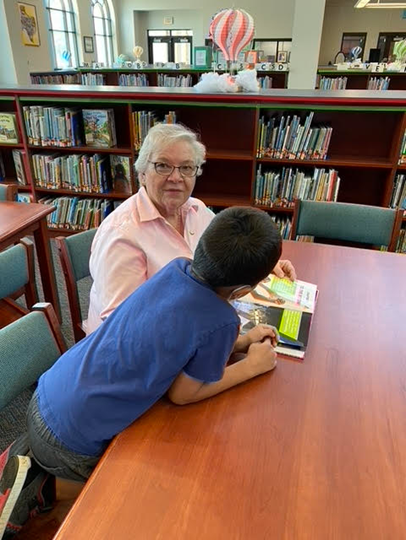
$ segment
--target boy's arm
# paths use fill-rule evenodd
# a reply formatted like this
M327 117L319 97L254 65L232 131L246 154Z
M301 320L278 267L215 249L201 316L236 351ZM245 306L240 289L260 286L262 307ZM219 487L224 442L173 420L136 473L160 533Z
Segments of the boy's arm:
M242 360L225 368L221 380L211 383L207 383L195 380L182 373L180 373L171 386L168 392L168 396L171 401L176 404L181 405L199 401L215 395L254 377L272 370L276 365L276 354L268 338L263 342L250 345L247 356Z

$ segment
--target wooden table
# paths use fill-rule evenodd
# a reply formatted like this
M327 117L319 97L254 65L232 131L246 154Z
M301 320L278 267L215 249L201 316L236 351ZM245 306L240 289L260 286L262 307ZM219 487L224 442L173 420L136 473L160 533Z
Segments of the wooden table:
M60 308L50 247L47 230L46 216L54 210L52 206L34 203L26 204L11 202L0 202L0 251L17 242L25 236L33 234L34 236L45 300L52 304L60 320Z
M113 441L55 538L59 540L274 540L400 540L406 538L406 256L349 248L288 242L284 246L284 257L292 259L301 278L318 284L320 292L305 363L280 360L275 371L201 403L179 408L163 400Z

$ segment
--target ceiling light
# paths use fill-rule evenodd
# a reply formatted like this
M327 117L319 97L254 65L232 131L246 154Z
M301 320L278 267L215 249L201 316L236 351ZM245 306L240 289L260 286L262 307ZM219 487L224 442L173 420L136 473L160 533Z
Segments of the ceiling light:
M368 5L362 6L367 8L384 9L386 8L391 9L402 9L406 8L406 3L404 2L402 3L368 3L366 4Z
M357 8L363 8L368 4L370 0L358 0L354 7Z

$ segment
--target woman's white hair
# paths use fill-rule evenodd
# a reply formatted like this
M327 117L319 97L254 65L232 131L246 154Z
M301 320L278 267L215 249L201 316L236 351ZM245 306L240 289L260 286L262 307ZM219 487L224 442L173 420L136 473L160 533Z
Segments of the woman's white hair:
M169 145L179 141L184 141L189 143L193 150L195 163L199 168L197 175L201 175L201 165L205 162L206 150L205 146L199 141L195 132L180 124L164 124L160 123L152 127L149 131L141 147L136 161L134 166L138 174L146 172L148 164L152 154L159 152L164 148Z

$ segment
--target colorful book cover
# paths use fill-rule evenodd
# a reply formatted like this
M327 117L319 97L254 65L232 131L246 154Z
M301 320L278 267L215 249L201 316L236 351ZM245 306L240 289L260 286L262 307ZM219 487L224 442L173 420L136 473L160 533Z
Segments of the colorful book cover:
M112 109L98 110L84 109L82 112L86 145L97 147L110 147L115 145L115 137L114 114Z
M18 144L19 140L16 119L16 115L12 113L0 113L0 143L5 144Z
M130 158L125 156L110 155L111 173L113 188L115 192L130 194L132 193L131 186L130 163Z

